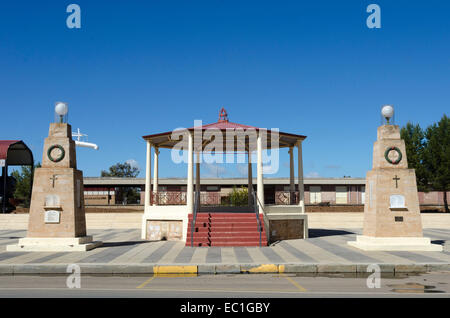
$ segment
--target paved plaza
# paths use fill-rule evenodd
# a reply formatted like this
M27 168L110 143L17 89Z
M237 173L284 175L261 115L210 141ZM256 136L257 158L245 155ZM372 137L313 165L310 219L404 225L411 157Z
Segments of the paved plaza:
M87 252L6 252L6 245L17 243L19 239L26 236L26 230L0 230L0 270L2 274L25 273L42 273L47 271L53 273L65 273L67 264L79 264L96 273L113 273L121 269L124 273L149 272L145 269L160 265L171 266L202 266L204 271L214 273L235 272L248 266L249 269L259 266L264 270L277 272L278 268L274 270L269 266L302 266L305 271L325 271L336 272L341 271L346 272L357 271L359 266L370 264L379 264L389 272L389 265L397 271L406 265L405 272L413 266L420 271L429 271L433 266L437 270L450 270L450 250L445 244L450 238L450 229L425 229L424 235L431 238L433 243L444 244L444 252L367 252L349 246L346 242L353 240L362 230L338 229L334 230L310 229L310 238L306 240L289 240L277 242L267 247L186 247L183 242L167 241L148 242L140 239L140 229L104 229L102 230L90 230L88 234L93 235L95 240L103 240L103 246Z

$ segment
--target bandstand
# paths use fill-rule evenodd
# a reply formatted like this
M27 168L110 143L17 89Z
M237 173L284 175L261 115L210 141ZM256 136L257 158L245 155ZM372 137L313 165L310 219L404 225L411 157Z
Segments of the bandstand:
M306 136L281 132L276 129L267 129L230 122L226 112L222 107L217 123L196 125L190 128L143 136L147 145L145 195L145 210L142 221L142 239L151 240L181 240L192 246L263 246L270 242L286 239L308 238L308 224L305 212L302 153L302 143ZM200 173L200 162L204 159L223 154L230 154L240 156L248 163L248 203L243 206L232 206L223 203L219 193L202 191ZM263 152L270 150L272 158L278 163L279 149L288 148L290 161L290 181L289 190L283 199L290 204L276 205L264 204ZM187 153L187 175L185 191L172 191L158 187L158 161L161 148ZM257 175L256 180L256 192L254 189L252 171L252 158L256 152ZM297 178L295 178L294 149L297 148ZM154 160L152 170L152 147Z

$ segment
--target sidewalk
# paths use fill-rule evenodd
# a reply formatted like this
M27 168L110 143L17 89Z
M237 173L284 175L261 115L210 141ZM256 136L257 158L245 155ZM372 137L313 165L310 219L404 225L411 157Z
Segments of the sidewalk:
M60 252L56 253L46 252L6 252L6 245L17 243L19 238L26 236L26 230L0 230L0 274L12 275L27 274L67 274L66 268L70 264L79 264L83 274L140 274L183 273L206 274L263 273L364 273L369 264L378 264L383 272L394 273L440 271L450 271L450 250L446 245L443 252L365 252L349 246L346 242L354 239L362 230L340 229L333 230L319 229L310 229L310 238L306 240L289 240L278 242L268 247L187 247L181 242L165 241L151 242L140 240L140 229L99 229L87 231L89 235L93 235L95 240L103 240L103 246L88 252ZM450 229L425 229L424 235L431 238L435 243L442 244L450 240Z
M326 229L355 229L362 228L363 224L364 213L360 212L329 212L325 213L319 212L307 213L309 228ZM141 229L143 212L134 212L132 213L86 213L86 221L88 229ZM28 214L0 214L0 230L26 230L28 226ZM423 229L432 229L437 228L450 230L450 214L440 213L421 213Z

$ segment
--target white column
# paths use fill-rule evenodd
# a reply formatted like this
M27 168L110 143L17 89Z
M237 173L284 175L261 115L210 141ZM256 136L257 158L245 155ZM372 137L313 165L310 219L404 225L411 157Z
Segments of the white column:
M250 207L253 203L252 194L253 189L252 167L251 156L251 152L249 149L248 154L248 203ZM250 149L250 146L249 147Z
M290 196L289 194L290 202L288 203L292 204L294 203L295 191L295 180L294 161L294 152L293 154L294 147L292 146L289 147L290 163Z
M299 199L299 203L298 203L301 208L301 212L305 214L304 195L304 186L303 171L302 150L302 141L298 141L297 145L298 149L298 181Z
M144 197L145 203L145 207L146 209L149 205L150 207L151 197L151 150L152 144L148 141L147 140L147 144L146 165L146 172L145 193L145 199Z
M263 172L262 151L262 139L260 131L258 134L257 141L257 190L258 204L261 210L264 208L264 191Z
M159 159L158 161L159 153L159 148L155 146L154 147L154 169L153 188L153 192L157 193L158 191L158 185L159 181L158 172L158 165ZM156 202L157 204L156 200L154 200L153 205L157 205Z
M193 171L193 137L191 132L189 132L188 135L188 161L187 182L187 194L186 192L187 199L186 197L187 210L188 214L193 213L194 203L194 198Z
M196 193L198 190L200 193L200 152L198 151L196 151L196 185L195 189Z

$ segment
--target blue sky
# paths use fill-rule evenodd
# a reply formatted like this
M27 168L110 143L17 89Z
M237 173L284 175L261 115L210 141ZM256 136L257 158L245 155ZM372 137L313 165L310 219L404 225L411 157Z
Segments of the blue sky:
M305 176L364 177L372 162L372 147L380 120L380 109L383 104L395 105L397 124L403 125L410 121L425 127L439 120L449 108L450 92L450 5L449 1L365 1L357 0L335 1L96 1L39 1L2 2L0 6L0 102L1 112L0 139L22 139L31 148L37 161L41 161L43 142L53 117L53 103L60 100L70 103L69 124L89 135L89 140L101 146L99 151L77 148L78 166L86 176L100 176L100 171L118 162L135 159L144 172L146 146L141 136L193 125L195 118L207 123L215 122L222 105L227 109L230 121L309 136L303 146ZM184 177L187 166L170 163L170 152L164 149L161 154L160 177ZM71 2L81 6L82 29L68 29L66 8ZM381 29L370 29L366 27L367 5L375 3L381 7ZM240 176L245 168L227 165L217 168L219 177ZM276 176L289 176L287 151L282 151L280 170ZM214 175L214 170L205 168L202 172L204 176Z

